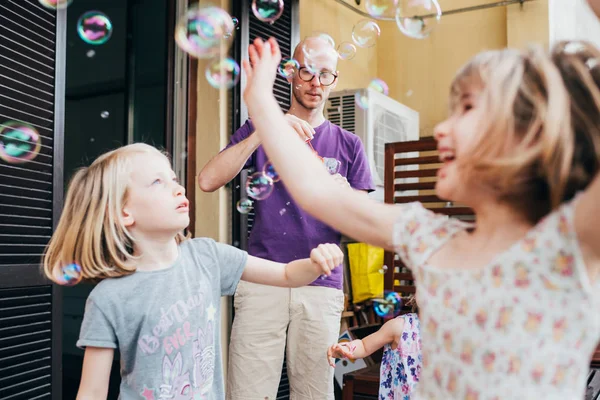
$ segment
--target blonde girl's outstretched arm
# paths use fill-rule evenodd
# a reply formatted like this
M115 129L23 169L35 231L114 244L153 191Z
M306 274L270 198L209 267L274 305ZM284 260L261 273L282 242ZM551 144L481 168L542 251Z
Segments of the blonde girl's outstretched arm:
M392 236L394 224L399 208L377 202L349 188L336 184L317 159L288 125L272 93L273 83L281 56L277 43L272 39L266 42L256 39L249 49L250 63L244 60L244 70L247 76L247 85L244 93L244 97L257 132L261 137L263 146L285 184L287 189L298 204L310 214L334 228L355 239L388 249L393 250Z
M79 389L77 395L77 400L93 400L100 399L104 400L107 398L110 375L114 353L114 349L108 348L87 347L85 351L83 364L82 375Z
M307 285L322 275L330 276L332 270L341 265L343 261L343 253L337 244L321 244L312 250L309 258L296 260L286 264L271 261L252 256L248 257L241 279L245 281L266 285L284 287L298 287Z

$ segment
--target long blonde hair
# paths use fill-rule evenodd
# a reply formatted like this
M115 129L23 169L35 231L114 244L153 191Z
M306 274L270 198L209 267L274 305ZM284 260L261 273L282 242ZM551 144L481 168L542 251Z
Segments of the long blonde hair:
M480 53L459 71L451 86L450 105L454 110L463 95L474 89L480 91L482 106L485 110L486 120L481 123L479 135L471 153L458 161L481 181L490 184L500 200L509 203L523 214L531 222L536 222L561 203L569 176L573 151L573 137L570 126L569 98L559 72L548 56L541 48L532 47L525 51L507 49Z
M81 266L82 279L93 280L124 276L135 272L135 267L133 251L134 239L129 233L122 220L122 210L127 198L127 191L131 169L131 156L140 153L154 153L167 157L154 147L140 142L122 147L104 154L96 159L90 166L78 170L70 182L62 214L56 230L52 236L43 257L43 269L46 277L58 283L62 267L73 263ZM178 244L187 238L179 232L175 238Z

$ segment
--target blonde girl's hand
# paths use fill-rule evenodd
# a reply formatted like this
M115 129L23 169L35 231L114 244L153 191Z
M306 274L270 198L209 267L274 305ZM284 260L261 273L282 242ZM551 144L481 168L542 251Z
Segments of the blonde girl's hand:
M337 343L331 346L330 346L327 352L327 358L330 366L335 367L335 359L352 358L355 347L350 343Z
M271 38L265 42L261 38L256 38L252 44L248 47L249 60L244 60L242 64L246 77L246 87L244 91L244 99L247 104L251 104L254 102L258 102L265 96L272 96L274 82L281 59L281 53L278 45L275 39Z
M333 269L342 264L344 256L342 250L336 244L321 244L312 250L310 256L311 262L315 264L319 273L322 275L330 276Z

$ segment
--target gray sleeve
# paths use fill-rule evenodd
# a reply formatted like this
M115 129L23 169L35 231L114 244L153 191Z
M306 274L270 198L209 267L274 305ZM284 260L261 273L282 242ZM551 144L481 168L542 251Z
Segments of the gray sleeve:
M220 273L220 280L221 296L230 296L234 294L244 269L246 265L248 256L247 252L232 246L220 243L216 243L216 252Z
M114 327L100 307L96 303L90 295L86 302L84 317L81 327L79 339L76 344L77 347L84 349L85 347L118 348L118 344Z

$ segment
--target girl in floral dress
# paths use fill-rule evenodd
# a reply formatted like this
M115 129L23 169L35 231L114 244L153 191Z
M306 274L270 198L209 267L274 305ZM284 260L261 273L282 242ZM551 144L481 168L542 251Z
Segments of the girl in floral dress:
M422 330L423 369L414 399L466 400L527 399L563 400L584 398L589 364L600 337L600 224L593 223L600 212L600 177L597 170L600 157L600 53L589 45L580 56L558 51L553 62L540 48L523 51L508 49L479 53L459 71L450 87L450 116L433 130L441 160L435 188L438 198L473 208L477 223L469 224L431 212L419 203L391 205L379 203L347 188L336 186L319 161L289 127L272 94L274 79L281 55L275 39L255 40L249 50L250 62L243 62L246 75L245 102L267 153L291 195L303 209L330 226L355 239L397 252L415 277Z
M365 358L384 346L384 351L381 363L380 374L379 400L410 400L419 380L422 368L422 360L420 326L419 318L415 310L416 304L411 312L397 317L388 321L376 332L364 338L345 343L334 344L328 350L327 356L331 366L335 367L335 358L349 358L354 359Z

